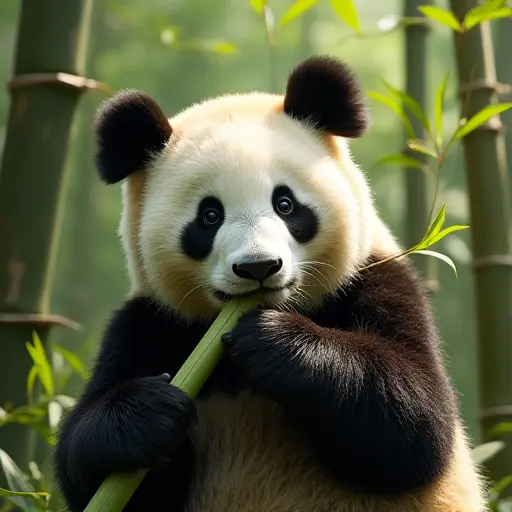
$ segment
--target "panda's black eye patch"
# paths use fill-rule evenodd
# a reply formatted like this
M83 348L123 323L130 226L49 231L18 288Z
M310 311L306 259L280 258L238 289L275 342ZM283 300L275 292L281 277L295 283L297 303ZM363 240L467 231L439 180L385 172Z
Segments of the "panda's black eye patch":
M207 257L211 252L216 235L224 220L224 208L221 202L215 197L209 196L202 199L197 207L196 216L184 229L181 236L181 245L184 253L193 259L197 260L201 260Z
M318 220L316 215L312 208L299 202L289 187L282 185L278 185L274 190L272 196L272 204L275 211L281 218L296 241L300 243L306 243L312 240L316 235L318 231Z

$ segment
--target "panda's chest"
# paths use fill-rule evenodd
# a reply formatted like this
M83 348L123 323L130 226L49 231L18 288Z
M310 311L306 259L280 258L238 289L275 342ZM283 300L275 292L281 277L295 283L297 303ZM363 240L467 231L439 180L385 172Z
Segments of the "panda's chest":
M198 425L192 437L196 455L196 474L191 486L186 512L254 512L258 511L279 512L325 511L334 512L346 510L342 504L346 499L346 492L323 471L316 461L314 455L308 448L288 420L281 407L269 400L246 390L236 395L216 394L197 402L199 417Z

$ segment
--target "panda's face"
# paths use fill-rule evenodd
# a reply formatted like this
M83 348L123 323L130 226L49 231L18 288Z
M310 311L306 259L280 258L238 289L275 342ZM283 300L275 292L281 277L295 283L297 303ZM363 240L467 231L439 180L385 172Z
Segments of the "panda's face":
M378 245L394 244L375 212L366 180L352 161L346 139L359 137L366 131L369 121L363 94L356 77L346 65L331 57L311 57L297 66L288 77L285 96L257 93L218 97L193 106L169 120L154 99L139 91L123 91L106 101L97 113L95 124L98 147L95 159L101 178L109 184L124 180L124 207L121 230L132 281L132 294L148 294L166 303L184 317L213 317L227 299L257 291L264 292L265 301L281 304L284 309L300 304L310 308L344 284Z
M198 127L175 138L148 173L142 209L139 242L146 277L155 294L178 311L205 316L213 315L229 298L263 290L265 301L287 305L310 305L338 287L358 262L365 237L363 217L365 196L358 195L354 187L361 186L356 167L342 168L321 138L281 113L259 119L243 119Z

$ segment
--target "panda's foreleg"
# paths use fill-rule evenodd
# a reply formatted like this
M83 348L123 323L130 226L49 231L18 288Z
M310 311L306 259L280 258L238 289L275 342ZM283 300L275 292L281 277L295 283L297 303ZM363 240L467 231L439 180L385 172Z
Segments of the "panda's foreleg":
M260 309L245 314L230 335L230 357L253 389L281 404L300 428L319 459L343 483L363 492L395 494L433 483L449 465L452 454L454 421L454 400L447 380L442 372L436 375L427 344L418 343L413 349L404 339L385 339L369 331L357 330L345 331L321 327L304 317L294 313Z
M186 432L195 419L196 412L192 401L179 389L169 384L171 376L180 365L185 354L180 354L186 341L180 328L164 315L159 315L156 306L143 299L132 299L116 312L105 334L94 370L83 394L76 405L64 419L59 429L55 457L55 469L59 485L72 511L82 511L105 477L112 472L127 471L143 467L152 468L124 510L152 510L172 502L175 510L179 510L187 491L192 469L193 452Z

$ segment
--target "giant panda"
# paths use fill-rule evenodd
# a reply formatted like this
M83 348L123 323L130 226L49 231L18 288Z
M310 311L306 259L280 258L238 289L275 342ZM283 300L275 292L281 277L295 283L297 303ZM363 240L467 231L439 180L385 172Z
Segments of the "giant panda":
M168 119L154 99L142 92L128 90L117 93L99 108L95 121L97 144L96 165L104 183L123 183L123 211L120 229L132 285L129 296L108 323L92 374L79 400L60 425L54 459L57 481L71 512L82 511L109 473L147 467L151 469L125 508L129 511L244 512L477 512L485 509L483 480L471 457L468 439L458 411L456 395L445 370L436 327L420 279L406 257L379 262L400 252L400 246L377 212L367 180L352 158L347 140L364 135L371 121L358 78L342 61L330 56L314 56L299 63L289 75L284 96L257 92L222 96L199 103ZM169 383L228 299L256 292L262 293L261 305L242 315L233 330L223 337L227 353L195 400Z

